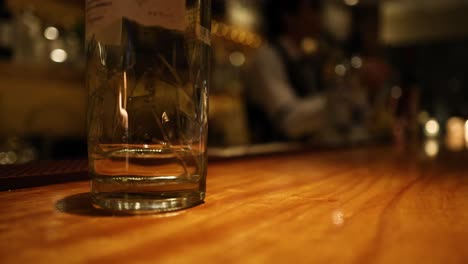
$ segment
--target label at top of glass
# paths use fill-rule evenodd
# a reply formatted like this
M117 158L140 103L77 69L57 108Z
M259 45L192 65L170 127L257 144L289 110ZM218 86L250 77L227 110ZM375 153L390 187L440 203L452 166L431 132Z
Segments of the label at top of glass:
M107 44L119 44L121 39L122 16L146 26L159 26L168 29L184 31L186 27L186 14L185 0L86 0L86 38L89 39L94 35L96 39Z

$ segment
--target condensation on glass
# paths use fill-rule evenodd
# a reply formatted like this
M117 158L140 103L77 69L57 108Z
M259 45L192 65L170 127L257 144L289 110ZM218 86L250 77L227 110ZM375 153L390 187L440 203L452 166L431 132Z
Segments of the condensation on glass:
M125 213L137 213L171 211L189 207L202 203L205 197L207 164L206 150L210 38L210 0L158 0L138 1L116 0L86 0L87 61L87 77L86 82L89 93L88 112L88 149L92 199L95 206Z

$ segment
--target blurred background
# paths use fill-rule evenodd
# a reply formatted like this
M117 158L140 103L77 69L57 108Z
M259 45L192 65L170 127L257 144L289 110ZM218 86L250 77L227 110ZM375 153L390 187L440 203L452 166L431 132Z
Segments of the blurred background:
M265 17L265 1L239 0L213 0L212 45L212 80L210 93L209 144L214 153L253 146L267 145L273 142L298 142L323 147L346 147L364 145L392 144L396 146L421 146L427 157L436 157L440 149L458 152L468 148L468 26L468 2L464 0L402 0L398 1L370 0L324 0L317 6L319 33L297 40L300 55L313 62L320 95L328 99L327 120L335 120L328 131L315 130L311 135L291 136L287 132L281 136L268 134L268 125L262 127L258 113L252 109L252 92L256 87L255 63L261 50L271 41L266 25L275 17ZM87 93L84 80L85 60L84 53L84 0L0 0L0 164L24 163L35 160L85 158L87 153L86 142L86 111ZM293 10L280 18L299 16L298 10ZM267 117L267 123L275 125L275 119ZM269 99L266 93L262 101L267 103ZM301 24L305 28L313 25Z

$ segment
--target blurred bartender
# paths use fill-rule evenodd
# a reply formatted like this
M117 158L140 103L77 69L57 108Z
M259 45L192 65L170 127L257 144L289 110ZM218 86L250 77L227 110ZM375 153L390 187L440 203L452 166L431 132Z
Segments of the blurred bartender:
M320 32L320 14L321 2L317 0L266 0L263 10L265 11L265 23L268 42L261 47L253 58L248 71L250 84L248 91L248 105L252 134L255 142L294 140L309 138L316 134L325 124L325 110L327 103L325 96L321 95L320 72L320 64L318 59L306 56L301 45L305 38L317 38Z

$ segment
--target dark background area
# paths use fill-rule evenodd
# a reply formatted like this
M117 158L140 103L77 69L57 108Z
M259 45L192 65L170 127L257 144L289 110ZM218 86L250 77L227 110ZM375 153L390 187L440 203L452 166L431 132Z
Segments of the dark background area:
M465 1L426 1L328 0L322 2L323 33L319 38L307 40L302 47L312 54L324 55L323 78L335 84L338 77L345 79L345 83L356 77L366 84L363 88L372 102L368 111L373 117L365 126L371 135L364 144L420 144L424 146L429 142L445 145L458 152L468 144L467 130L468 106L468 39L467 17L468 5ZM84 85L84 1L50 0L38 2L30 0L1 0L0 5L0 133L0 164L21 163L39 159L73 159L86 157L86 108L87 92ZM244 72L252 56L265 41L264 26L261 15L262 1L228 0L213 0L212 48L213 52L213 69L210 99L210 124L209 147L221 148L257 144L258 140L252 131L246 106L246 85ZM348 69L344 78L340 73L341 65ZM438 125L440 131L433 131L434 120ZM342 146L354 146L353 141Z

